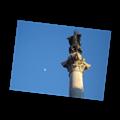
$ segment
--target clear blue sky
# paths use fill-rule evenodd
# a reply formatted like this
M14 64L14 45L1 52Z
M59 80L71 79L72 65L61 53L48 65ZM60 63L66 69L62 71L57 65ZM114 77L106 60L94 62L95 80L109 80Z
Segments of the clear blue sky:
M83 54L83 56L90 65L91 63L91 69L84 71L84 88L85 90L84 95L85 99L100 100L101 102L104 98L104 93L106 77L108 59L110 43L111 35L111 31L86 28L70 26L61 25L45 23L26 21L18 20L16 32L16 37L15 41L14 54L12 69L10 88L11 90L27 92L53 95L62 96L68 96L69 88L69 78L68 73L66 69L62 67L61 63L67 59L69 52L68 53L69 45L67 37L73 35L73 30L78 30L82 35L81 39Z

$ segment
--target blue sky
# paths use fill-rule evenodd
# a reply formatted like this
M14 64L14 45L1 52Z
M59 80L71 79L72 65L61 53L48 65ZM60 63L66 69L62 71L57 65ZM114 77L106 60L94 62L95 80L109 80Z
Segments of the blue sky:
M91 64L91 69L84 71L84 88L85 90L84 95L85 99L98 100L102 101L104 97L104 93L106 77L108 59L110 43L111 35L111 31L94 29L71 26L53 24L37 22L18 20L17 25L15 43L14 50L14 54L12 68L11 81L10 86L10 90L20 91L27 92L45 94L61 96L67 96L68 98L69 92L69 78L68 73L66 69L62 67L61 62L65 61L69 54L68 50L69 48L69 44L67 38L73 34L74 30L78 30L82 35L81 40L83 53L83 57L86 59L87 63Z

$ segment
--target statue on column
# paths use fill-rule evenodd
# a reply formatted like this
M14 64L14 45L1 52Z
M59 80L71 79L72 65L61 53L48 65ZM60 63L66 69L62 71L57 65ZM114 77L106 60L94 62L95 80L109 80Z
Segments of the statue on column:
M81 40L81 38L80 40L81 34L79 32L75 31L74 30L74 34L66 39L70 40L69 41L70 47L69 46L69 51L70 55L69 55L67 60L63 62L62 63L63 67L67 68L69 72L73 67L74 66L79 66L82 71L82 68L87 69L91 66L90 65L86 63L84 57L83 59L82 55L81 42L80 44Z
M75 31L74 30L74 35L68 38L70 46L69 48L69 52L70 54L76 52L80 52L78 53L82 54L82 52L80 40L81 34L79 32Z

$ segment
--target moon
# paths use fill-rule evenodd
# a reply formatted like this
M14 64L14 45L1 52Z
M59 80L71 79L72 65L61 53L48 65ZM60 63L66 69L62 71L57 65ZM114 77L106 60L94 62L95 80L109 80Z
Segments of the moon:
M46 72L47 70L48 69L44 68L43 71Z

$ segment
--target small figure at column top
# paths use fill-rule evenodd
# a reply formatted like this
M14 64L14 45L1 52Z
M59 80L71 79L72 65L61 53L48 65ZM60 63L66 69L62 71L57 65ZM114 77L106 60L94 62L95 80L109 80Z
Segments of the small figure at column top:
M82 54L82 52L80 40L81 34L79 32L75 31L74 30L74 35L68 38L70 46L69 50L69 54L70 53L78 52Z

